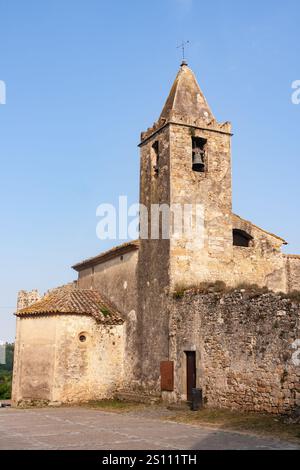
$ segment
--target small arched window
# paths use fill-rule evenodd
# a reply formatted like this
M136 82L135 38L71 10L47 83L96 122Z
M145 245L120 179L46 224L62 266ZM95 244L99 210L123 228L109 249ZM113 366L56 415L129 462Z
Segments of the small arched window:
M207 140L202 138L196 137L192 137L192 170L196 172L202 172L202 173L206 171L206 154Z
M233 244L234 246L245 247L249 247L253 238L253 237L246 232L242 230L238 229L233 229Z

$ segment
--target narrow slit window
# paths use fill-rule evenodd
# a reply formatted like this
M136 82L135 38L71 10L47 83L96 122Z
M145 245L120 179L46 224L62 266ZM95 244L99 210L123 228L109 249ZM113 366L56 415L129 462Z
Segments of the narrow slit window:
M206 152L207 140L202 138L196 137L192 137L192 170L196 172L205 172L206 170Z
M154 174L157 175L159 174L159 142L157 141L156 140L152 146L153 158L153 164Z

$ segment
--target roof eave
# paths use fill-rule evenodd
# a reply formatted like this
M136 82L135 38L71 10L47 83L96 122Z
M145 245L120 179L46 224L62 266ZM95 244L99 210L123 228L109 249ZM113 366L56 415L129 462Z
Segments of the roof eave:
M282 243L282 245L287 245L289 244L286 240L281 237L262 228L252 222L248 220L243 218L237 214L233 213L232 215L238 218L244 222L251 224L254 227L260 230L268 235L273 237L281 241Z
M72 266L75 271L79 272L85 269L89 268L107 261L116 257L139 249L139 241L132 242L115 247L94 257L87 259Z

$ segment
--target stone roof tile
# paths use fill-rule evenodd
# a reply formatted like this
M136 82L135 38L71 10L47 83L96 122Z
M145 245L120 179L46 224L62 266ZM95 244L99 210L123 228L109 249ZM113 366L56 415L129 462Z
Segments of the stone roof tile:
M168 97L161 114L160 117L170 121L173 112L182 116L189 116L190 118L197 119L202 118L205 120L210 120L215 119L205 97L200 88L196 78L193 72L186 64L182 64L174 82Z

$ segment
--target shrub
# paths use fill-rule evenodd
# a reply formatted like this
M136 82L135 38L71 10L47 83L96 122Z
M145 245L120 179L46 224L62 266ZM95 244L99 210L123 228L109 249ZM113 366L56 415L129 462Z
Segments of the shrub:
M0 399L10 399L11 397L12 377L12 373L10 372L4 371L0 371Z
M184 295L186 291L188 289L185 285L181 284L176 284L173 294L173 297L176 299L181 299Z
M295 302L296 302L300 303L300 291L297 291L295 290L291 292L284 295L284 298L286 298Z
M184 295L186 291L190 291L196 294L204 294L212 292L218 293L222 293L229 292L230 290L223 281L217 281L215 282L204 282L194 285L188 286L184 284L177 284L174 289L173 296L176 299L181 299Z

